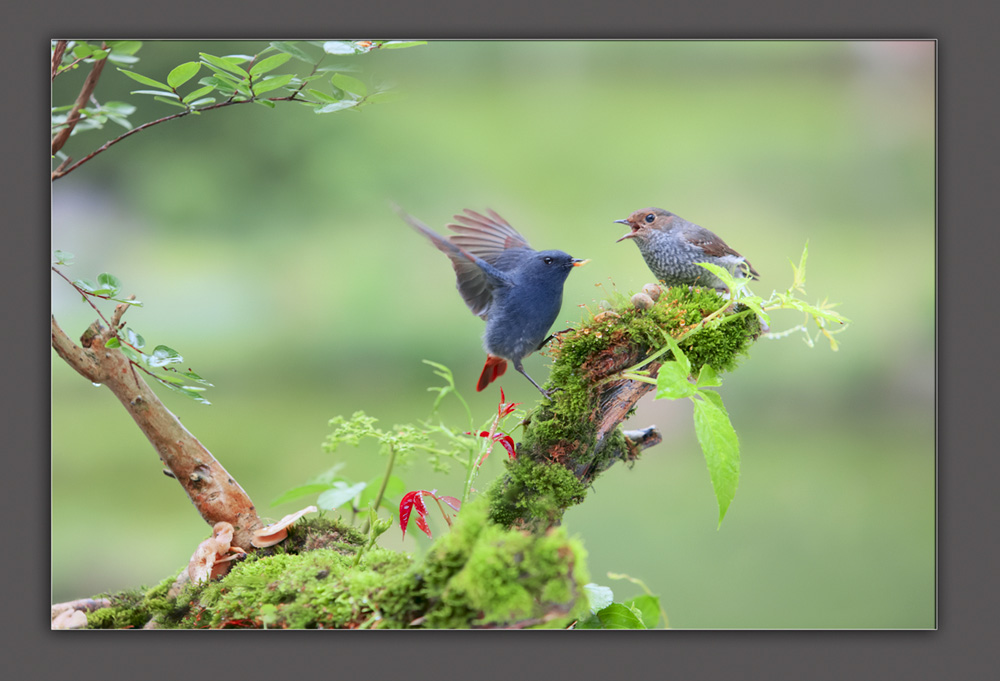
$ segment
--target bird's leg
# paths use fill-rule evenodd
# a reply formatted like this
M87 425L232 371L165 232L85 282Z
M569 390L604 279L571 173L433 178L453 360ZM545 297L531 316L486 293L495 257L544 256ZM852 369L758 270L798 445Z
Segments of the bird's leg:
M516 370L528 379L542 394L546 398L550 398L553 393L559 390L559 387L549 391L544 390L535 380L531 378L525 370L520 359L511 360Z

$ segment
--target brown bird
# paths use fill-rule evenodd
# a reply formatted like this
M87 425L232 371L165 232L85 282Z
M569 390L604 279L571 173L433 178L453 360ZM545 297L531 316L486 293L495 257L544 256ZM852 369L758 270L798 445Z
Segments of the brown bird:
M628 218L613 221L630 226L631 230L616 241L633 239L654 276L668 285L696 285L712 287L718 290L726 290L723 281L696 263L711 263L727 269L737 277L759 278L759 274L747 260L712 232L664 209L652 207L633 212Z

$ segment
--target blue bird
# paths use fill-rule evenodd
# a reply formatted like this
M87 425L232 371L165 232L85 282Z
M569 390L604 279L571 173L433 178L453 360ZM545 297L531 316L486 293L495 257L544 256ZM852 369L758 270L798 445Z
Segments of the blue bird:
M508 360L547 398L553 392L544 390L524 369L522 360L548 342L548 332L560 312L564 284L571 270L590 261L577 259L560 250L535 251L520 234L492 209L484 215L468 209L453 218L459 223L447 225L455 234L446 239L415 218L396 208L400 216L412 227L427 238L450 259L456 274L458 291L471 311L486 321L483 345L488 356L477 385L478 392L505 373Z

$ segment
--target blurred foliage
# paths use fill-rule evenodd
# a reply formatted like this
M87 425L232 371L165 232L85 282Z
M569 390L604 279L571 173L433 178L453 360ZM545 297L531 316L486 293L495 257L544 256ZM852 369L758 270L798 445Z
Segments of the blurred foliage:
M686 402L643 401L631 423L659 425L666 437L631 470L617 466L602 476L586 503L568 511L563 524L587 545L590 573L626 572L645 581L676 627L929 627L935 624L934 339L934 46L932 42L432 42L417 49L330 56L330 64L364 83L394 85L399 97L375 106L318 117L304 107L235 106L152 127L124 141L53 184L52 247L76 254L74 272L114 272L145 305L126 314L147 338L165 338L214 383L210 408L167 394L166 403L261 505L335 463L346 462L355 480L382 475L385 462L372 450L321 451L331 416L365 410L387 423L408 423L426 412L427 358L451 366L477 421L495 412L497 393L471 394L482 361L481 321L470 315L454 289L454 274L436 251L412 236L388 206L392 200L436 227L464 208L495 208L534 245L593 259L586 277L569 278L558 328L614 290L635 291L652 278L635 249L617 244L613 221L647 205L661 206L717 232L760 270L759 293L785 283L788 264L809 240L809 292L840 301L853 326L836 354L789 339L761 339L721 390L741 444L741 491L716 532L714 502ZM160 469L155 453L113 397L93 387L55 357L52 366L52 542L53 602L159 580L184 563L208 529ZM159 80L198 54L257 54L270 43L145 42L139 71ZM94 95L99 102L128 102L133 126L171 114L177 107L132 93L136 82L108 67ZM74 290L53 276L53 313L70 336L82 334L95 315ZM455 479L419 463L405 473L412 488L447 489ZM53 103L73 102L85 74L78 69L54 80ZM108 129L71 137L62 152L80 159ZM379 538L386 547L422 550L429 541L418 532ZM509 400L534 401L530 384L516 374L502 382ZM784 329L801 321L800 313L775 311L771 326ZM441 417L464 424L465 408L445 400ZM547 359L536 355L527 360L528 372L546 375ZM483 463L483 481L500 472L503 456ZM622 584L615 599L642 595Z

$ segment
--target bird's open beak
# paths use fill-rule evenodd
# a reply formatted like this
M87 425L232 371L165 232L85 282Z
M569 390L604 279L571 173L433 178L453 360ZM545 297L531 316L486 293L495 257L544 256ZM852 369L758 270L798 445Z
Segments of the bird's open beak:
M619 238L616 242L617 243L626 239L634 238L637 231L633 230ZM612 222L617 223L628 225L631 226L631 225L627 219L619 219Z
M574 259L573 262L573 266L576 267L582 266L590 262L590 259Z

